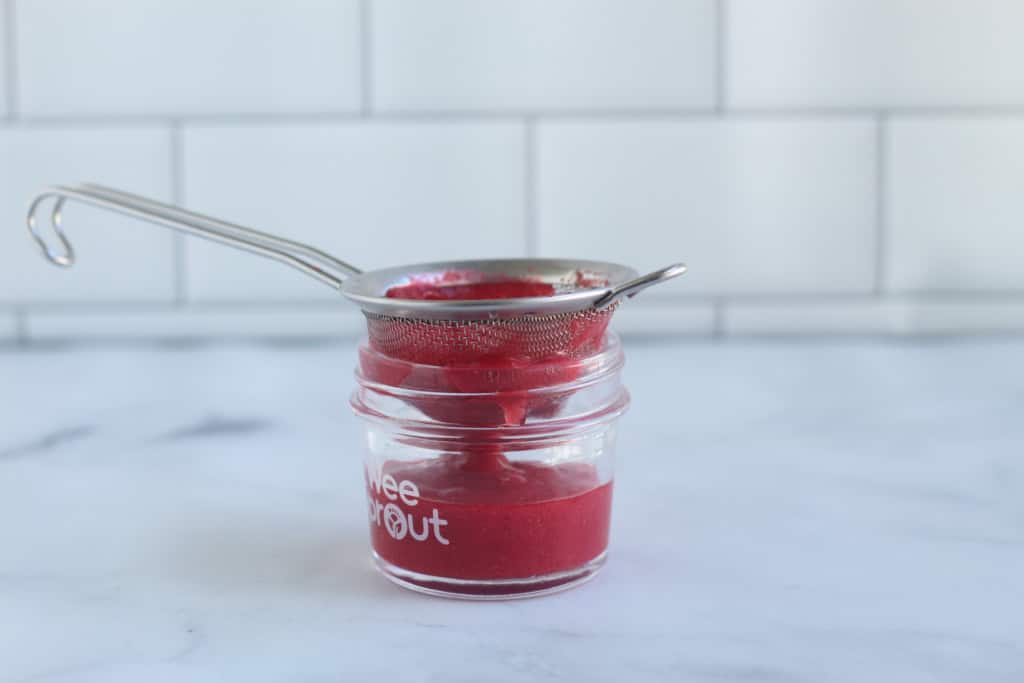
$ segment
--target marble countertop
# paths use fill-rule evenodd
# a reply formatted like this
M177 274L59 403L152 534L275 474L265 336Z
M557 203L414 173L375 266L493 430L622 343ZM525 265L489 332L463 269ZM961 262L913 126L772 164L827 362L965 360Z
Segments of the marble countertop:
M627 378L635 400L621 427L611 559L597 580L564 594L524 601L473 603L423 597L395 587L370 570L357 422L348 409L353 345L282 347L237 344L175 348L71 348L0 353L0 681L311 681L888 681L1024 681L1024 341L657 343L627 340Z

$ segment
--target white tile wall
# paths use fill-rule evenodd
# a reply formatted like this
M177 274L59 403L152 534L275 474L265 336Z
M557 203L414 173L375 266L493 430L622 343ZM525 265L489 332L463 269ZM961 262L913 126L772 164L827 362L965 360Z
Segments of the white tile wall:
M322 111L350 111L359 108L359 56L357 0L216 0L179 0L171 3L160 0L32 0L17 4L17 32L20 107L25 115L166 114Z
M669 302L654 302L638 299L626 303L614 315L611 325L619 334L630 335L669 335L673 336L688 335L709 335L715 331L716 320L715 309L711 302L689 302L685 303Z
M897 317L892 331L899 334L950 334L966 332L991 333L1000 332L1024 332L1024 302L1017 301L961 299L963 300L900 303L888 301L887 305L895 309Z
M844 297L811 301L749 301L731 302L724 307L722 319L722 331L729 335L814 334L883 334L891 331L893 327L893 310L889 304L870 297L856 298Z
M171 236L166 231L79 204L68 204L65 210L65 229L76 250L77 264L72 269L61 269L45 261L25 228L25 210L30 198L49 184L91 180L167 200L171 199L170 136L166 130L149 126L111 128L91 126L62 127L0 128L0 224L5 228L0 231L0 304L70 302L169 302L173 299L175 274Z
M894 290L1024 290L1024 191L1024 119L980 117L966 120L925 118L912 118L893 121L890 126L890 170L887 176L887 225L889 237L885 267L887 286Z
M11 66L8 59L8 54L11 47L8 42L8 32L10 28L7 19L7 5L0 1L0 120L9 114L9 102L12 84L8 83Z
M726 1L728 104L740 107L806 107L953 106L1024 105L1024 40L1024 4L1016 0L730 0Z
M949 334L961 332L1024 332L1024 301L988 300L962 297L943 300L922 300L895 298L886 300L868 299L846 299L805 302L746 302L732 303L725 307L722 331L728 335L881 334Z
M188 310L62 311L44 311L31 314L27 321L27 332L32 339L52 341L70 340L141 339L190 339L211 336L222 338L244 338L251 337L281 339L315 337L355 336L366 330L363 316L354 309L340 305L336 308L323 306L292 308L271 307L194 309Z
M373 83L374 105L385 110L530 110L595 108L618 109L673 108L710 108L714 101L714 1L708 0L520 0L516 2L479 2L475 0L376 0L372 9Z
M434 259L532 254L605 258L648 270L682 258L692 267L688 277L644 294L619 314L615 325L626 333L686 335L1024 332L1024 192L1024 40L1024 3L1013 0L381 0L180 0L0 0L0 218L10 229L0 231L0 339L33 339L336 335L360 329L359 314L326 288L282 266L197 241L180 242L165 231L80 206L69 206L66 226L80 253L77 267L62 271L44 262L23 229L25 204L45 184L98 180L321 245L364 268Z
M0 343L4 343L12 341L17 338L17 326L15 317L13 313L4 313L0 312Z
M525 249L523 125L517 123L385 123L306 126L280 125L188 127L185 132L185 198L191 207L312 243L363 269L434 260L522 255ZM193 300L222 300L339 299L335 292L277 264L201 242L188 243L188 294Z
M869 120L817 121L734 120L726 121L591 123L578 122L543 124L538 131L538 216L541 254L623 261L648 270L682 259L693 265L688 277L671 288L681 293L806 292L866 292L872 288L874 273L874 126Z

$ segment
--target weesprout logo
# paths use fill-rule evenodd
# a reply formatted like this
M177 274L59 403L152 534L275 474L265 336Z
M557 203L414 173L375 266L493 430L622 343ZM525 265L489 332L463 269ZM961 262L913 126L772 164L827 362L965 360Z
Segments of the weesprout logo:
M394 503L390 503L383 507L383 515L384 525L389 534L396 540L401 540L407 535L408 529L405 513Z
M448 525L448 521L440 517L439 511L434 507L429 515L416 515L403 509L402 505L412 508L418 506L420 493L417 485L409 480L396 481L393 476L382 473L382 469L379 465L376 469L367 469L369 508L369 516L371 523L382 526L392 538L399 541L408 537L415 541L426 541L432 536L441 545L449 545L450 541L442 534L442 528ZM382 502L382 498L390 502Z

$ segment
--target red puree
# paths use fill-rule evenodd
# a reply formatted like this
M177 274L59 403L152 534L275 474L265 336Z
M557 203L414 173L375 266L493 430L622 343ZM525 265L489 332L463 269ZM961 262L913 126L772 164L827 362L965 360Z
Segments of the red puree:
M452 425L495 428L476 435L476 441L436 458L413 462L386 461L378 472L369 472L371 537L374 549L385 560L402 569L442 578L485 580L533 577L575 569L598 557L607 547L612 484L601 482L593 465L582 463L545 464L508 461L497 445L480 444L490 437L500 439L502 426L523 424L529 415L556 412L564 397L537 398L525 395L531 389L570 382L581 372L568 355L533 358L514 342L497 354L469 359L452 356L446 343L402 348L400 353L385 356L383 348L361 352L361 371L370 380L392 386L445 393L438 396L407 399L432 419ZM554 286L537 280L515 279L454 271L389 288L387 297L423 300L475 300L554 295ZM569 330L600 349L607 318L592 329ZM489 392L492 396L458 396Z
M501 279L473 281L466 281L462 274L452 271L444 274L440 279L434 278L391 287L386 292L386 297L419 300L476 300L552 296L555 292L554 286L548 283L533 280Z
M532 463L511 463L499 454L465 454L413 462L386 462L380 474L370 476L370 525L373 548L385 560L403 569L438 577L484 580L532 577L576 569L600 555L607 547L612 493L612 483L601 484L592 465L571 462L555 466ZM408 496L413 489L413 482L420 495Z

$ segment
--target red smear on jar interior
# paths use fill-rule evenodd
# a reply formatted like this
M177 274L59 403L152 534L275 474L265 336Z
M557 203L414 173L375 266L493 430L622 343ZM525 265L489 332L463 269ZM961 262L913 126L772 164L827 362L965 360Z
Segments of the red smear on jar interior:
M415 363L387 356L367 346L359 348L359 370L364 379L386 386L410 390L405 400L433 420L446 424L465 427L499 427L524 425L530 417L552 417L571 395L573 390L540 392L535 390L572 383L585 370L581 360L566 356L552 356L540 361L514 356L486 356L470 362L433 364ZM604 349L603 340L593 341L595 353Z

